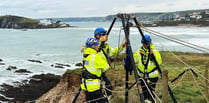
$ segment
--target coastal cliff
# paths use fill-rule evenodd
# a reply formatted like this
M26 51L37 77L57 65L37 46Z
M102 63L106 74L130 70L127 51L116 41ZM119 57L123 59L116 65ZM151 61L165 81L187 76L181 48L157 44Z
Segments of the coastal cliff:
M68 24L66 24L62 23L62 25L59 21L55 23L47 24L48 25L43 24L38 20L33 19L24 17L9 15L5 15L7 16L0 16L0 28L5 28L20 29L34 29L49 28L57 28L70 27L70 25Z
M36 100L36 103L71 103L80 86L81 70L77 69L75 70L69 70L64 74L63 74L62 78L58 84L53 88L49 91L41 96L40 98ZM82 92L81 92L76 102L78 103L82 103L85 102L85 94Z

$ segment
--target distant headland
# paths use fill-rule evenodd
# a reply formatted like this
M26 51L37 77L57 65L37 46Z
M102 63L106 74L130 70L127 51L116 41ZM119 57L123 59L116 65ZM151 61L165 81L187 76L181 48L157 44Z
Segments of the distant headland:
M204 26L205 27L209 26L209 9L202 9L198 10L191 10L181 11L169 12L141 13L134 13L139 20L140 20L143 25L144 26L149 27L168 26L196 26L200 27ZM4 28L23 29L32 29L51 28L55 28L72 27L71 25L64 23L67 22L111 22L113 19L117 14L113 15L108 15L104 17L77 17L57 18L50 18L34 19L17 16L8 15L4 16L0 16L0 28Z
M65 23L61 23L60 21L52 22L53 21L49 19L45 19L39 20L23 17L10 15L6 15L4 16L0 16L0 28L4 28L19 29L35 29L50 28L59 28L70 27L70 25Z

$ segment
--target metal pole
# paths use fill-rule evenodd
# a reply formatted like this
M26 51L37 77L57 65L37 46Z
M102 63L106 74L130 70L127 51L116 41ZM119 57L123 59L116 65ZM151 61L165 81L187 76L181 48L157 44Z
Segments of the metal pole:
M129 86L129 82L128 84L129 80L129 72L130 66L125 68L126 70L126 79L125 90L126 88L125 93L125 103L128 103L129 99L128 100L129 96L128 90ZM126 28L128 36L129 38L130 33L130 29L127 23L129 22L127 20L126 24ZM130 54L127 48L126 49L126 59L130 59ZM131 53L131 55L132 55L132 54Z
M162 103L168 103L168 70L166 70L163 72L162 79Z
M129 84L128 86L129 78L129 71L126 70L126 78L125 91L125 103L128 103L129 100L128 99L129 95L128 97L129 94L128 93Z
M140 82L136 67L134 60L133 55L130 55L131 64L133 68L134 73L137 83L138 92L139 94L141 103L145 103L144 98L144 97L141 85L141 80ZM124 14L120 14L117 16L121 18L124 31L126 40L127 42L127 46L126 44L127 50L131 53L129 54L133 54L129 38L129 33L126 26L127 26L125 22L126 17L125 19L125 17L128 15Z

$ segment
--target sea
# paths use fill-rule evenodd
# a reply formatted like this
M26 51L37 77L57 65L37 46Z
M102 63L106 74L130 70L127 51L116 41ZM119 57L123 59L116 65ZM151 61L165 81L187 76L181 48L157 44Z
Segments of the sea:
M65 28L43 29L0 29L0 59L2 59L0 67L0 85L4 83L16 86L18 86L17 82L21 82L23 80L30 79L30 77L34 75L50 73L58 75L62 75L67 69L73 69L81 67L74 65L81 62L82 55L81 51L82 45L84 45L87 38L92 37L94 32L95 28L99 27L103 27L107 30L112 22L65 22L75 27ZM209 27L180 26L176 27L147 27L147 28L178 39L206 48L209 48ZM155 35L150 34L152 38L153 43L158 50L189 52L208 53L207 49L206 52L191 48L178 43L173 42ZM118 47L124 39L124 33L121 22L116 22L111 31L109 35L108 42L112 47ZM133 27L134 28L130 28L130 35L129 35L132 48L133 51L136 51L141 45L141 37L138 29ZM16 73L15 70L6 70L10 66L15 66L18 68L16 70L21 69L25 69L33 73ZM52 67L51 65L56 63L67 64L71 65L70 67L58 68ZM27 60L38 60L42 62L42 63L31 62Z

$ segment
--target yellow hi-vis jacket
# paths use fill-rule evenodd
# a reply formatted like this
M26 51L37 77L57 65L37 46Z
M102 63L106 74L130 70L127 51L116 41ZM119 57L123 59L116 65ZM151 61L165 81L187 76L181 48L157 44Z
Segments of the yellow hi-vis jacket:
M145 68L145 64L147 63L148 57L148 49L146 49L142 46L141 48L137 50L134 54L134 57L135 63L138 69L138 74L140 77L144 77L145 74L147 74L148 78L155 78L160 76L159 72L156 67L156 65L153 60L154 59L150 58L148 64L147 68ZM151 49L152 49L157 62L159 65L163 63L162 62L161 56L159 52L159 51L154 49L154 45L152 44L150 44Z
M93 92L100 89L101 87L101 77L102 73L107 71L109 69L109 65L102 55L104 54L98 53L97 52L97 51L91 48L86 48L84 51L84 53L88 53L88 56L84 58L83 57L84 65L83 63L85 70L85 76L86 77L82 76L82 80L81 89L84 90L88 91L89 92Z
M103 50L105 51L105 54L106 52L108 56L112 58L115 58L118 54L119 53L122 51L123 51L123 47L121 46L118 47L120 48L115 47L117 48L112 48L111 45L110 46L107 42L106 44L105 42Z

